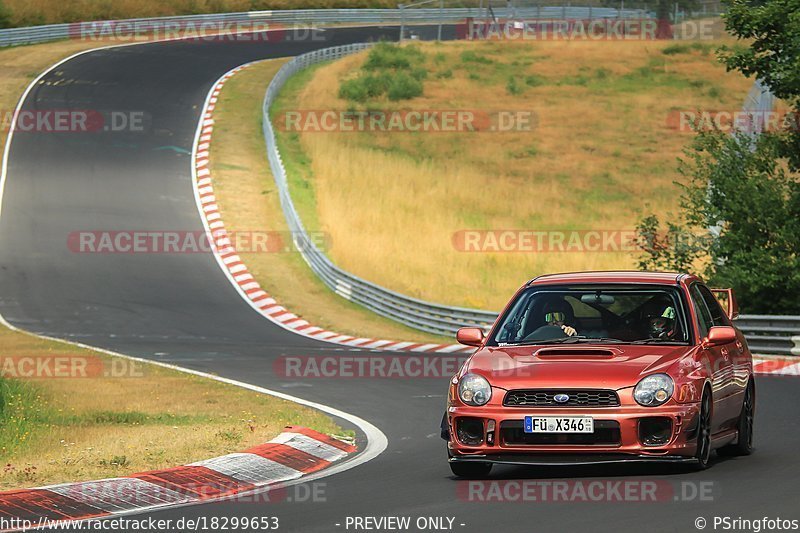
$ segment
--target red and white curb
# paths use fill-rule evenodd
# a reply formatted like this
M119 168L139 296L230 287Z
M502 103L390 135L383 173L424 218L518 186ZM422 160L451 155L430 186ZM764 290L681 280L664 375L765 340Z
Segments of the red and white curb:
M195 195L199 211L211 240L214 253L220 265L239 292L255 310L276 324L286 329L310 338L352 348L408 352L463 353L475 350L458 344L439 344L403 342L370 338L360 338L331 331L313 325L285 308L266 292L254 278L231 243L214 193L212 176L209 166L210 150L214 125L213 114L224 84L238 72L254 64L250 63L233 69L217 80L207 98L198 128L193 149L193 172Z
M762 375L800 376L800 357L794 356L785 357L775 356L767 356L765 357L757 355L753 356L754 373Z
M307 428L292 426L269 442L244 451L169 469L153 471L117 478L64 484L16 491L0 492L0 518L15 519L20 526L3 531L13 531L23 528L22 522L27 520L27 527L53 526L53 522L74 521L102 518L135 513L162 507L190 504L240 495L251 499L258 489L269 487L280 488L282 484L324 469L357 451L355 446Z

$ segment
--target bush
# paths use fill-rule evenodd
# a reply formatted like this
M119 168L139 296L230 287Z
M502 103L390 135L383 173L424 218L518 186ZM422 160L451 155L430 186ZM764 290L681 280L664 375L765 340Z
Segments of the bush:
M368 98L376 98L381 96L387 92L392 80L392 76L386 72L381 74L373 75L367 75L360 79L366 91Z
M690 46L686 44L675 44L666 47L662 50L662 54L667 55L671 55L684 54L690 52Z
M391 84L388 89L388 96L390 100L394 101L413 98L422 95L423 91L423 87L421 82L413 77L403 72L398 72L393 78Z
M8 28L12 26L11 19L11 13L9 9L5 6L2 0L0 0L0 29L4 28Z
M357 102L365 102L369 96L367 88L362 77L354 79L345 80L340 84L339 93L339 98Z
M370 51L367 59L363 66L364 70L372 71L376 70L387 69L403 70L411 68L412 64L421 61L424 56L420 50L414 46L407 46L403 47L386 43L379 43L373 47Z
M391 100L409 99L421 95L423 90L422 81L427 78L428 73L424 66L425 55L415 46L400 46L387 43L379 43L371 49L358 77L342 81L339 88L339 97L354 102L363 103L386 95Z
M410 75L415 79L419 81L421 81L427 78L427 72L424 68L420 67L419 67L412 69Z
M535 75L529 75L525 77L525 84L531 87L541 86L545 84L545 79L539 76Z
M511 95L518 95L522 93L522 88L518 84L516 79L514 76L510 76L507 83L506 88L507 92Z
M453 77L453 73L451 69L447 69L438 73L437 73L436 77L440 79L450 79Z

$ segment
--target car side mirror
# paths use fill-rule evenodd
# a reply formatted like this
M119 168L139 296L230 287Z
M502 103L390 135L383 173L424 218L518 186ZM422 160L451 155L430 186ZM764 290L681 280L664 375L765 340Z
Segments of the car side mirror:
M456 336L456 340L461 344L469 346L479 346L483 344L484 338L483 329L476 327L463 327L458 330Z
M707 337L703 340L703 345L709 347L722 345L734 342L737 340L736 330L730 326L715 326L710 328Z

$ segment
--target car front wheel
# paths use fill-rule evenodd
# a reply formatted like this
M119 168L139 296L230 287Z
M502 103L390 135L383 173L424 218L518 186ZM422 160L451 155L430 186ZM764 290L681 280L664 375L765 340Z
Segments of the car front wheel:
M703 395L701 402L701 409L698 417L697 440L697 448L696 455L697 463L694 467L698 470L704 470L708 468L710 463L711 449L712 444L711 437L711 426L712 404L711 394L707 391Z

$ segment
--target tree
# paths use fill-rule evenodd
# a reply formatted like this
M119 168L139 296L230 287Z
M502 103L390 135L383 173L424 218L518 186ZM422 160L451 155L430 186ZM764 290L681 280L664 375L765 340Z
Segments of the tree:
M784 100L790 105L796 117L800 115L800 0L767 0L759 2L740 0L725 0L729 10L724 16L727 30L738 38L752 41L749 47L738 48L722 47L720 56L729 70L738 70L746 76L763 80L775 96ZM780 155L788 159L794 170L800 170L800 128L794 127L785 132L780 139Z
M639 232L645 253L639 267L687 270L700 258L706 258L705 277L713 284L735 288L744 312L772 314L796 314L800 308L800 178L787 168L786 161L780 157L782 146L778 135L762 135L755 141L746 133L728 134L717 131L699 132L680 165L680 172L685 178L681 203L682 222L668 222L666 232L662 232L657 216L646 217L639 223Z
M694 234L687 231L687 226L671 220L666 222L666 230L662 230L658 216L653 214L642 218L637 226L637 244L645 254L639 258L638 266L640 270L663 270L684 272L694 270L695 264L707 255L708 235L703 233Z
M642 268L684 269L701 261L705 263L705 277L713 284L732 287L737 291L743 311L770 314L800 314L800 130L795 119L793 127L762 133L756 140L746 133L726 134L719 131L699 131L679 169L685 178L679 220L668 222L666 231L662 231L657 216L645 217L639 224L639 235L645 253L640 262ZM795 118L800 117L800 0L727 0L728 12L725 16L727 30L736 37L749 42L748 47L721 48L720 58L728 68L765 82L773 94L790 105ZM685 235L701 235L703 239L691 241L692 246L680 248L678 244L686 241Z
M4 28L8 28L12 26L11 19L11 13L9 9L5 6L2 0L0 0L0 29Z

